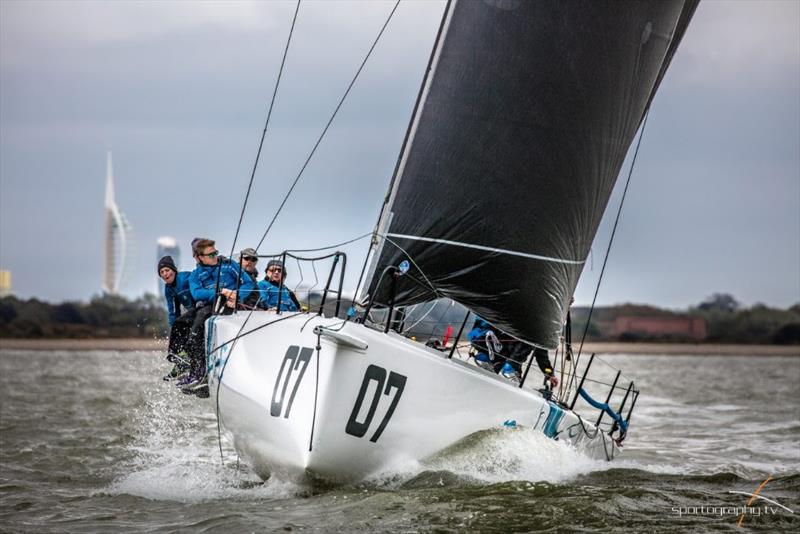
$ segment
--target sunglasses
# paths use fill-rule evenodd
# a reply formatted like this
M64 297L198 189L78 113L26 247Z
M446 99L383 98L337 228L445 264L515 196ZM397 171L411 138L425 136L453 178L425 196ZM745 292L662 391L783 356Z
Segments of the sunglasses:
M267 272L282 272L282 268L278 267L269 267L271 268L267 269Z
M257 257L249 256L245 256L241 259L244 261L250 261L255 263L259 260L258 259Z
M200 256L204 256L208 257L212 259L216 258L219 254L219 251L212 251L212 252L205 254L197 254Z

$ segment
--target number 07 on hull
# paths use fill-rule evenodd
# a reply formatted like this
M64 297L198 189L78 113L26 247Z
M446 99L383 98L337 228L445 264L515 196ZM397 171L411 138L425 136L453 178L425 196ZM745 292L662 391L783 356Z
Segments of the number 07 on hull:
M583 448L589 455L604 459L618 452L612 439L569 411L544 399L539 392L520 388L498 376L394 334L375 331L363 325L301 314L293 316L256 311L247 319L247 314L214 318L208 322L209 383L212 399L218 403L220 421L239 454L263 479L275 474L283 478L310 476L335 481L355 481L403 462L423 459L478 431L502 426L509 419L521 426L536 428L555 439L565 440Z

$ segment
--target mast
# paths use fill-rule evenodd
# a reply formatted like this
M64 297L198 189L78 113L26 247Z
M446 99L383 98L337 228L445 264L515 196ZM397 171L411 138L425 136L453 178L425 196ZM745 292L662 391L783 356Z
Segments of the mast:
M369 262L369 267L367 271L367 283L362 289L362 294L359 300L366 296L371 281L375 274L377 260L380 256L385 242L383 236L391 223L392 207L405 165L409 148L413 142L421 111L424 107L427 94L434 75L440 54L442 38L446 32L452 11L451 6L459 0L448 0L443 13L442 18L415 104L392 177L379 214L365 261Z

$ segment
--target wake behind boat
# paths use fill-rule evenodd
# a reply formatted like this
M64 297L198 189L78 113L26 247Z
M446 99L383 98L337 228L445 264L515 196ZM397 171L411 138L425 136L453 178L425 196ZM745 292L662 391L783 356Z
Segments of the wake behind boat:
M372 241L364 290L358 299L344 303L344 255L335 254L320 305L309 312L254 311L210 318L206 325L209 387L221 425L231 436L236 449L263 478L273 473L308 474L334 480L357 480L397 462L423 459L472 434L489 428L526 426L572 444L596 458L611 459L618 455L638 393L631 381L618 387L619 371L611 384L588 376L593 358L581 368L572 354L567 310L626 154L644 118L697 4L694 0L553 3L500 0L470 1L449 1ZM404 319L414 305L447 298L466 307L507 339L496 344L523 343L530 348L554 350L562 344L562 381L557 391L525 386L532 355L518 384L453 357L461 333L437 351L402 334ZM596 410L597 420L589 422L574 410L577 402ZM604 402L590 392L590 383L610 387ZM326 299L337 304L333 313L324 313ZM309 260L284 252L281 259ZM339 267L339 289L330 286ZM616 409L608 402L624 392ZM351 307L340 319L340 305ZM607 413L608 428L600 425Z

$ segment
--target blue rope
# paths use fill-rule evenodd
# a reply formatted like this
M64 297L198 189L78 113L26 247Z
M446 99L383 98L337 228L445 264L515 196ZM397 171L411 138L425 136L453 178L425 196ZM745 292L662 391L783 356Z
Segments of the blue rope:
M606 413L616 422L621 429L623 434L626 434L628 426L619 413L615 412L608 404L598 402L594 399L581 387L578 392L582 398L588 402L592 406L597 409L603 410Z

